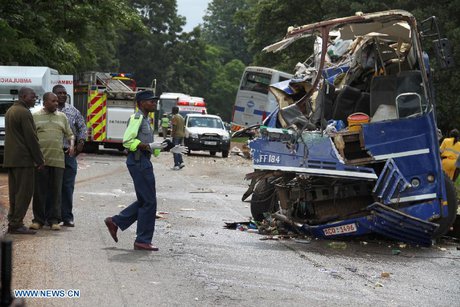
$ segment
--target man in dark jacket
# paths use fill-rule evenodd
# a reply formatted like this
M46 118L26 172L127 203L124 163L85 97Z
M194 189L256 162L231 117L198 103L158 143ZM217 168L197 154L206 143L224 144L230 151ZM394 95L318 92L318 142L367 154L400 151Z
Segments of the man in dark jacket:
M35 234L36 232L25 227L23 221L25 215L27 211L34 192L34 168L43 169L44 165L44 159L39 144L36 129L32 115L28 108L34 107L37 96L31 88L24 87L19 90L19 100L14 103L5 114L5 125L6 133L5 138L4 167L8 169L8 174L9 196L10 206L8 214L8 232L12 234Z

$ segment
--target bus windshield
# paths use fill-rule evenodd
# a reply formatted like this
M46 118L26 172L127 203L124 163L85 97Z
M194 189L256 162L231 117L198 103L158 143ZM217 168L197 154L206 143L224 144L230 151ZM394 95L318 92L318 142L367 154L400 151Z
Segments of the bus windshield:
M259 92L264 94L268 94L268 89L271 82L271 75L266 73L254 72L248 71L241 85L240 90L243 90Z

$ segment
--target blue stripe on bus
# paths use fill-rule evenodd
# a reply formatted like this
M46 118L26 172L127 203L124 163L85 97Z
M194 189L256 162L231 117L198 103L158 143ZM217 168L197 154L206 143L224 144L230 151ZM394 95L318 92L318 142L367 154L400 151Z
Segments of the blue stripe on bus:
M245 107L237 106L236 107L235 105L234 110L239 112L243 112L245 111ZM253 114L263 116L265 112L266 111L258 110L254 110Z

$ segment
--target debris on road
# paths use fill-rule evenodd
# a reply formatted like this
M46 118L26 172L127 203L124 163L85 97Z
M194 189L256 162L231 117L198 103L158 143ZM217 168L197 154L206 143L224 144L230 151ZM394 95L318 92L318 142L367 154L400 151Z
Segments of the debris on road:
M393 255L397 255L401 254L401 250L397 249L393 249L392 252Z
M390 277L390 273L386 272L382 272L381 275L382 278L389 278Z
M347 248L347 244L344 242L340 242L335 241L328 243L328 247L335 249L341 249L343 250Z
M196 209L194 208L181 208L180 211L196 211Z

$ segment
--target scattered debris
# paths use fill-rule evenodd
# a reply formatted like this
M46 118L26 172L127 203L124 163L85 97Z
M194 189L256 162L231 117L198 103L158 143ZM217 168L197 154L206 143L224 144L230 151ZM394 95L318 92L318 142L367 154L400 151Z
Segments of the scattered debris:
M397 249L393 249L392 252L393 255L397 255L401 254L401 250Z
M211 189L202 188L198 188L197 191L191 191L188 193L215 193L215 191Z
M192 208L181 208L180 211L196 211L196 209Z
M311 242L311 240L303 239L295 239L293 240L297 243L306 244L310 244Z
M378 282L376 282L375 285L376 289L378 287L384 287L384 285L382 283Z
M335 249L341 249L343 250L347 248L347 244L344 242L340 242L335 241L328 243L328 247Z
M390 273L386 272L382 272L381 275L382 278L389 278L390 277Z
M119 205L116 207L121 208L126 208L126 205Z
M354 273L357 272L358 269L355 267L344 267L349 271L350 271Z

